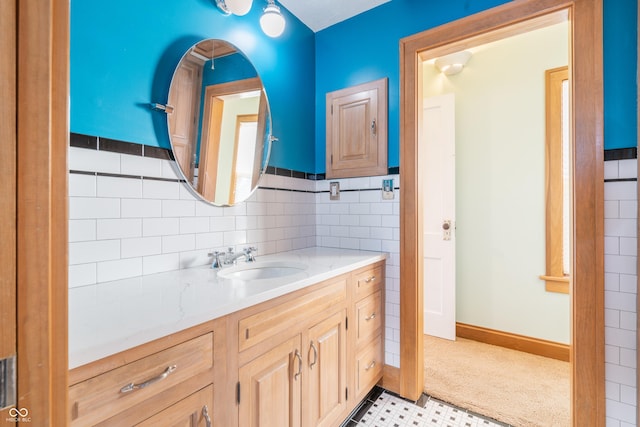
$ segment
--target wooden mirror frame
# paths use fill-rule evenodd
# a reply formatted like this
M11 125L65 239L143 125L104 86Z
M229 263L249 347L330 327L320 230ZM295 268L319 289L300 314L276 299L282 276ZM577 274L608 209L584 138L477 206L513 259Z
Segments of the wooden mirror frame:
M418 101L416 93L420 86L418 65L421 52L461 41L562 10L569 11L571 58L574 145L573 152L574 183L573 254L572 264L574 277L571 293L572 302L571 337L571 411L573 425L605 425L604 298L604 186L603 89L602 0L524 0L513 2L449 23L401 40L400 47L401 74L400 81L401 106L400 139L400 257L402 261L400 276L400 369L398 389L401 395L415 400L422 393L424 381L422 254L420 217L422 202L417 175Z

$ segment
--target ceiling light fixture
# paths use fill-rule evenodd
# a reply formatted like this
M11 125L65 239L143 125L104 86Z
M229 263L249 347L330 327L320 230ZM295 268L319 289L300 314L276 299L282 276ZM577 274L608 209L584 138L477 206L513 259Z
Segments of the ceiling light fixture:
M239 16L246 15L250 10L252 6L252 0L215 0L217 6L221 11L227 15L232 14Z
M467 51L462 51L441 57L436 59L434 64L439 71L448 76L457 74L461 72L468 61L472 56L471 52Z
M264 9L263 14L260 19L260 24L263 31L267 36L275 38L280 36L284 31L286 22L281 12L279 7L275 4L274 0L267 0L267 5Z

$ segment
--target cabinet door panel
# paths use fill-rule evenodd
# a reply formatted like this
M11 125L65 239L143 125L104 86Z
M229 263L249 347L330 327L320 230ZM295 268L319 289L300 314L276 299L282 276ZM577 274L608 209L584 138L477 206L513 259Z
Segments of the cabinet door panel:
M300 371L302 360L300 354L300 336L298 335L271 350L240 368L239 372L240 388L239 425L249 427L300 427L301 417L300 399L302 379L300 375L295 375Z
M327 178L383 175L387 173L387 79L381 79L376 81L328 93L326 97L327 115L326 133L327 143L326 174Z
M152 417L137 425L139 427L148 427L160 425L174 427L207 427L207 417L211 420L213 405L213 386L210 385L177 403L162 411Z
M345 311L342 310L310 328L308 337L309 341L307 380L309 384L305 410L307 415L307 426L318 426L333 425L337 421L336 417L342 413L346 406L346 346Z

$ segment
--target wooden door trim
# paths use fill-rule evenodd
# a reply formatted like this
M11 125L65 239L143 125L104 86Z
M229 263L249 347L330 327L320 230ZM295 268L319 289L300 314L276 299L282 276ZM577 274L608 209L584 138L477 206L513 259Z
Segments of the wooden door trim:
M0 116L4 122L0 129L0 170L2 174L0 181L0 196L3 200L0 204L0 240L2 244L0 248L0 325L0 359L16 355L16 231L15 227L16 219L16 152L17 148L16 121L16 66L17 6L15 1L1 1L0 6L0 55L3 59L0 63ZM9 415L4 412L0 412L0 419Z
M420 237L422 233L420 217L422 202L417 179L418 92L423 85L419 79L418 60L420 52L475 37L487 32L563 10L569 11L572 28L572 72L574 120L574 213L573 243L574 247L573 262L574 284L571 291L572 303L572 419L574 425L605 425L604 354L604 251L603 104L602 33L602 0L525 0L512 2L404 39L400 42L401 72L400 88L401 98L400 178L401 186L400 255L402 260L400 304L402 308L400 323L400 394L414 399L422 392L424 376L423 369L423 324L422 250Z
M69 2L62 0L44 0L37 2L18 1L17 48L18 54L17 153L17 260L18 408L26 408L33 423L37 425L68 425L67 391L68 361L67 327L68 295L67 273L68 269L67 246L68 237L67 200L67 178L69 66Z

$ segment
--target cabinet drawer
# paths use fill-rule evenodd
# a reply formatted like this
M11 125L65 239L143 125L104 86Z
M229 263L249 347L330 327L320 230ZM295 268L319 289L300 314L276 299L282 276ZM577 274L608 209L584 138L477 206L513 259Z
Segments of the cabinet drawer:
M134 406L175 385L192 377L206 372L213 367L213 333L208 333L198 337L181 343L162 351L150 355L74 385L69 388L69 400L71 407L71 425L92 425Z
M358 271L354 273L354 279L356 283L356 297L359 298L370 294L380 289L384 281L384 269L382 264L378 264Z
M371 342L372 343L357 355L356 362L356 399L360 398L362 393L368 392L377 382L381 378L383 366L383 349L381 336Z
M141 427L150 427L162 425L171 426L180 426L203 427L212 425L213 413L213 384L191 395L149 418L136 426Z
M382 291L379 290L373 294L366 297L356 303L356 337L358 345L370 338L378 332L382 325L383 314L382 307Z
M239 320L238 325L239 351L242 351L281 332L297 328L300 323L310 318L315 314L332 309L346 300L347 278L345 277L300 297L265 310Z

